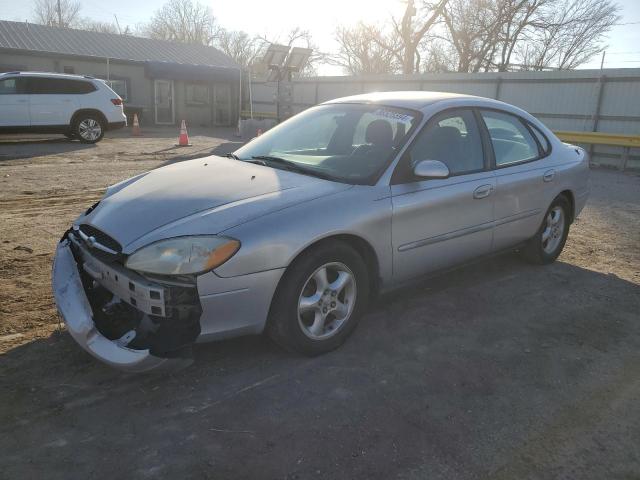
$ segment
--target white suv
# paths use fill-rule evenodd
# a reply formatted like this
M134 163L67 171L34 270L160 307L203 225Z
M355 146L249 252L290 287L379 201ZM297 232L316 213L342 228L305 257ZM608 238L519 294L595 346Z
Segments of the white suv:
M32 72L9 72L0 74L0 133L60 133L70 138L76 138L85 143L95 143L101 140L106 130L124 127L126 123L122 99L102 81L88 76Z

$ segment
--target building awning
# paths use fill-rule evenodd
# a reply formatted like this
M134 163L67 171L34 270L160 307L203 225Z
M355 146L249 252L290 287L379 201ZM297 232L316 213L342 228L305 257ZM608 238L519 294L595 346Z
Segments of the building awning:
M195 65L158 61L149 61L145 63L145 72L149 77L173 80L178 80L212 82L224 82L239 81L240 71L238 68L203 65Z

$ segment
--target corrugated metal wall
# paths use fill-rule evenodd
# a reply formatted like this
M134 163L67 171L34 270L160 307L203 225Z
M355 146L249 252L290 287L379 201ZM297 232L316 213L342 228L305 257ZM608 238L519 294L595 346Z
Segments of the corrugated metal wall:
M444 91L469 94L498 99L525 109L537 117L553 130L590 131L640 135L640 69L607 69L546 72L451 74L438 74L350 77L320 77L296 80L284 88L289 94L292 112L296 113L318 103L343 96L378 91L407 90L421 90ZM276 113L276 83L254 82L252 90L254 112ZM621 147L596 147L593 152L593 163L608 164L619 164ZM632 149L629 163L630 167L640 167L640 149Z

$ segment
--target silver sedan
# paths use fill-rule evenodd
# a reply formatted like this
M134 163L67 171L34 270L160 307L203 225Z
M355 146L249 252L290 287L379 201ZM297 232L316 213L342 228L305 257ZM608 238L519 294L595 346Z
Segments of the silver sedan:
M193 343L266 331L280 346L313 356L337 348L350 335L374 294L393 289L419 277L504 250L519 249L526 260L540 264L552 263L563 249L570 225L585 205L589 191L588 157L583 149L563 143L537 119L514 106L484 98L431 92L386 92L337 99L306 110L245 145L227 158L213 156L166 166L109 187L102 199L78 218L59 243L54 263L53 287L58 308L73 338L93 356L111 365L128 371L146 371L171 363L189 361Z

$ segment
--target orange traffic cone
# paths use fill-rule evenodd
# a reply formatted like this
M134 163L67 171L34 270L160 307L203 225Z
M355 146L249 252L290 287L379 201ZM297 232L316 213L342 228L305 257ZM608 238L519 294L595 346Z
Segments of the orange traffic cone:
M141 128L140 127L138 117L136 112L134 115L133 122L132 131L131 135L134 136L142 136Z
M180 132L178 142L176 145L181 147L190 146L192 145L189 141L185 120L183 120L182 119Z

